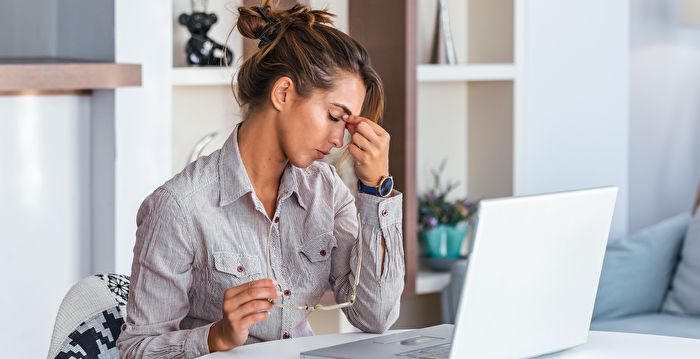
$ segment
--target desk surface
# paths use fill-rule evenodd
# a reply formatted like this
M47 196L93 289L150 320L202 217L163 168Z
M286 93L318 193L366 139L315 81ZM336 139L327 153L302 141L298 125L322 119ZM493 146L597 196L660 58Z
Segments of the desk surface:
M638 334L606 332L591 331L587 343L578 347L544 357L549 358L584 359L628 359L672 358L677 359L700 359L700 340L672 337ZM373 337L378 335L361 333L350 333L346 334L335 334L306 337L253 344L240 347L228 352L213 353L202 357L207 359L244 358L258 359L263 358L298 359L300 352L319 348Z

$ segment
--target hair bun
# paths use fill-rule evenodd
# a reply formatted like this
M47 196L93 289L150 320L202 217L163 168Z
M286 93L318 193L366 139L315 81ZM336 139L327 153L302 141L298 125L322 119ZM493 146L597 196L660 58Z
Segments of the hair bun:
M291 28L310 28L316 24L333 25L333 14L325 10L313 10L306 5L296 4L291 8L287 10L281 10L273 8L268 0L261 6L243 6L238 8L239 15L236 26L244 37L251 39L257 39L270 42L279 34ZM272 30L271 26L278 26L279 28ZM283 31L278 31L281 27Z

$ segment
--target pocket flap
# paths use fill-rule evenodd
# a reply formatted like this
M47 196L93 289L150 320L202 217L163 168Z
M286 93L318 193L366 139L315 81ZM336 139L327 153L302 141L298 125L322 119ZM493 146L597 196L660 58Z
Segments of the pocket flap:
M252 275L261 273L260 259L255 256L246 255L242 255L232 252L216 252L214 255L214 262L216 270L226 273L231 274L237 277L246 277Z
M329 232L308 240L301 244L299 250L310 262L318 262L327 260L330 258L332 249L336 247L336 243L335 238L331 232Z

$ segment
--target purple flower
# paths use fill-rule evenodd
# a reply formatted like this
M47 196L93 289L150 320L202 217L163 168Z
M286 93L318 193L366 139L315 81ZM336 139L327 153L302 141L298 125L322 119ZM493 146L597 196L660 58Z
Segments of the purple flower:
M438 219L432 216L430 216L426 218L426 222L428 229L432 229L436 227L438 224Z

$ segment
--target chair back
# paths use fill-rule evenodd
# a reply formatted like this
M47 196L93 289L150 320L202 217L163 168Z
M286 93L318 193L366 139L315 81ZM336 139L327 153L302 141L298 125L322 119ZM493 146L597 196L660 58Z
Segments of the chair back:
M82 279L71 288L64 298L59 308L49 349L48 359L82 358L119 359L119 353L116 342L126 318L126 306L129 290L130 276L115 274L99 274Z

